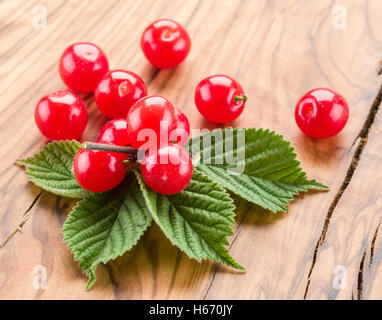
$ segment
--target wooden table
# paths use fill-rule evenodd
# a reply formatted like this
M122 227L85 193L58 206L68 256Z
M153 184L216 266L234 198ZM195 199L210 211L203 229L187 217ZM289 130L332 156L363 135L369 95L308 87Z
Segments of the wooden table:
M382 299L382 233L379 229L382 215L381 183L382 179L382 114L378 111L381 100L381 79L378 75L382 53L382 1L345 0L339 1L173 0L49 1L2 0L0 4L0 122L1 130L0 231L0 299L280 299ZM66 46L79 41L90 41L99 45L108 55L111 68L124 68L140 74L147 83L150 94L165 95L187 114L194 128L215 128L196 111L193 101L194 88L203 77L217 73L227 74L239 80L249 97L244 113L232 125L240 127L265 127L279 132L292 142L309 177L317 179L331 187L331 192L319 192L298 196L286 214L271 214L238 202L236 232L230 239L231 254L248 269L245 275L210 262L199 263L189 259L170 243L154 224L131 252L114 261L98 268L96 285L89 291L85 291L86 280L62 240L61 227L74 201L50 194L28 182L23 170L12 163L15 159L31 155L47 143L36 128L33 118L35 104L42 95L64 88L57 71L58 58ZM311 140L301 133L294 123L294 107L297 100L307 90L320 86L330 87L345 95L350 107L350 119L342 133L336 137L324 140ZM186 61L175 69L158 71L147 62L140 49L139 41L142 30L151 22L162 17L173 18L186 26L192 38L192 50ZM89 109L90 120L82 140L93 139L101 125L108 120L97 111L93 96L84 97ZM46 288L38 289L33 285L41 264L46 270ZM47 15L46 27L38 18L45 10ZM335 285L340 274L345 276L340 287Z

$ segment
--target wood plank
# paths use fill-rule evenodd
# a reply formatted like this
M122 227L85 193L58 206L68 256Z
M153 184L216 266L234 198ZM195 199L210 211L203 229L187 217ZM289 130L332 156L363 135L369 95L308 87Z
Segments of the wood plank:
M332 1L309 2L299 1L153 1L40 1L28 2L47 6L48 24L45 30L33 30L31 5L25 6L21 0L1 2L1 9L0 42L8 44L0 49L0 92L2 99L0 106L1 163L0 242L22 221L24 213L31 216L23 227L23 234L17 233L0 252L0 298L74 299L227 298L303 298L308 284L308 276L315 248L322 231L328 210L343 181L355 151L351 146L367 116L380 84L375 74L382 47L378 32L382 23L374 14L382 9L379 1L341 1L347 13L347 30L333 29L334 14ZM35 104L42 94L63 88L57 72L57 62L63 48L75 41L91 41L100 45L107 54L112 68L125 68L139 73L148 84L149 94L164 94L188 115L193 128L214 128L199 115L193 103L195 85L204 77L216 73L225 73L238 79L250 97L244 114L232 125L270 128L284 134L295 146L305 170L332 188L330 192L299 196L286 213L273 215L238 201L238 225L231 246L233 256L248 269L245 275L208 262L200 264L189 259L172 245L154 225L131 252L98 269L97 282L92 290L85 292L86 280L63 243L60 228L74 202L45 192L27 182L21 169L12 165L14 159L33 154L45 143L34 124L33 113ZM303 136L294 124L293 109L298 97L309 89L318 86L328 86L342 93L349 102L351 115L348 125L338 137L320 141L313 141ZM182 65L172 70L156 71L145 59L139 48L140 33L147 24L160 17L174 18L187 27L193 41L190 55ZM92 96L86 98L91 120L82 139L92 139L106 119L97 111ZM32 287L33 269L37 264L47 267L47 289L38 291ZM364 290L364 296L377 297L382 275L376 270ZM321 270L326 282L333 278L317 259L307 298L315 296L315 280ZM350 185L346 193L351 197L359 190L377 198L378 192L368 188L351 189ZM370 229L376 230L378 207L371 207ZM357 270L363 252L357 252L349 267ZM378 144L373 142L366 149L369 154L378 153ZM361 234L351 240L355 247L360 245ZM373 266L378 267L381 255L375 253ZM350 201L343 200L340 212L345 212ZM346 238L343 232L340 239L343 250ZM353 179L362 184L362 176L355 175ZM356 273L349 273L349 278L354 282ZM369 172L365 162L363 172ZM375 250L380 247L377 237Z
M382 201L380 197L381 189L380 181L382 177L381 169L382 158L380 152L382 146L381 139L382 118L380 112L366 137L360 141L359 152L360 156L354 159L354 165L355 171L348 188L344 192L330 220L328 230L325 237L321 242L313 268L307 298L313 299L382 299L382 290L378 285L380 281L381 238L379 232L382 216ZM375 104L375 109L380 104L382 97L382 86Z
M346 3L349 21L358 21L360 26L348 25L354 30L334 31L332 25L331 7L319 7L314 15L313 29L299 25L291 17L310 16L311 2L306 8L299 6L290 12L290 19L284 19L283 29L288 41L278 47L279 56L282 61L286 55L287 62L277 64L277 77L274 83L269 82L267 87L275 87L279 81L283 87L279 90L283 96L294 91L297 96L298 86L304 86L303 80L339 88L338 85L343 85L340 91L348 98L358 96L353 90L359 90L359 101L350 101L351 111L350 126L337 138L321 141L312 141L303 137L296 131L290 128L286 134L294 143L305 168L319 177L332 188L332 192L300 197L290 206L287 215L264 221L264 214L257 209L251 210L244 218L231 251L247 269L246 275L233 275L228 272L218 272L206 298L259 299L300 299L304 297L315 246L321 234L326 214L335 195L340 186L351 159L353 150L349 150L353 139L358 132L350 133L351 129L360 128L352 122L359 114L360 109L368 110L375 92L367 99L364 83L356 85L360 70L367 71L363 66L358 72L354 64L350 67L351 61L350 56L355 56L356 52L344 54L343 49L354 50L348 32L357 39L362 37L363 31L367 26L367 20L358 16L363 4L360 2L351 6ZM300 46L306 54L296 62L296 56L290 54L290 45L293 37L298 37ZM371 92L377 89L376 72L376 65L369 64L369 84L374 83L376 86ZM290 98L289 101L281 101L281 106L292 112L294 102ZM275 48L265 48L264 52L274 52ZM291 83L280 79L298 79ZM367 56L361 64L365 67ZM281 119L276 124L285 125ZM304 42L307 38L311 38L312 42ZM297 74L292 75L293 70L298 70ZM277 129L282 132L285 127ZM248 243L254 244L248 247Z

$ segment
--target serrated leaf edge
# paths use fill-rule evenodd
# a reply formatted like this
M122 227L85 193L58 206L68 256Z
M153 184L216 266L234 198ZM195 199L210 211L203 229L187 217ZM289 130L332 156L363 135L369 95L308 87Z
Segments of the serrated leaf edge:
M71 217L71 213L84 201L87 200L87 196L86 198L79 200L68 215L67 219L66 219L61 231L64 235L63 241L66 245L66 246L73 255L75 261L79 262L79 267L80 265L82 271L88 276L88 282L86 288L87 292L96 281L96 277L95 272L100 262L101 263L106 264L106 263L119 257L123 255L137 244L140 239L145 232L152 224L152 220L150 220L146 228L137 233L138 236L135 242L131 244L132 245L121 254L113 254L110 259L101 259L98 263L93 263L90 267L84 268L80 259L76 259L76 255L73 252L75 249L68 239L68 235L65 235L67 223ZM112 229L111 227L108 236L109 236ZM89 195L92 197L97 195ZM122 207L124 200L122 200ZM143 192L141 188L139 189ZM115 220L113 224L114 227Z
M50 148L54 147L61 148L63 143L69 143L66 145L70 147L74 150L71 145L74 144L80 148L81 144L76 140L62 140L58 141L53 141L48 144L44 145L43 148L32 156L24 159L16 159L14 163L24 166L26 170L26 174L28 178L28 180L40 188L58 196L62 196L74 199L81 199L88 196L92 194L91 192L87 191L79 186L78 185L78 189L82 192L74 192L72 193L64 191L59 191L58 187L57 189L50 188L40 183L33 178L29 170L34 168L39 167L32 163L35 157L41 157L44 155L44 151L50 153ZM70 178L69 176L66 177Z
M229 200L230 208L232 208L232 217L235 217L234 209L236 208L232 199L226 189L219 184L212 180L206 175L199 171L197 172L208 179L213 183L226 195ZM230 254L228 249L221 245L221 249L228 255L228 257L232 259L229 264L225 264L221 262L215 261L215 263L220 263L224 265L229 266L243 271L247 270L235 260ZM142 191L145 195L146 193L145 188L148 188L144 183L143 179L140 173L136 170L133 171L136 175ZM167 237L173 246L177 248L182 252L183 252L191 259L198 261L199 263L203 260L209 260L204 258L203 259L195 257L189 257L185 251L181 248L176 245L172 239ZM155 222L159 225L156 214L153 214L151 206L146 202L149 209ZM231 227L235 225L235 222L234 222L228 226ZM149 198L146 195L145 199ZM234 234L232 230L232 235Z
M270 134L270 137L274 137L283 141L286 145L291 153L292 159L296 162L298 170L301 174L300 178L304 178L306 180L304 184L298 183L295 184L269 180L263 178L257 177L256 178L262 179L278 184L276 183L288 184L292 186L301 186L301 190L297 192L291 192L291 199L288 201L281 200L285 205L282 209L278 210L274 210L270 208L263 208L274 213L279 212L286 212L288 206L290 202L294 200L294 196L298 195L301 192L307 192L311 189L316 190L330 190L329 187L319 182L314 179L310 180L307 179L307 174L301 166L301 162L296 159L299 155L295 152L295 148L291 144L291 142L282 135L272 130L268 129L258 128L260 129L252 128L238 128L228 127L223 129L221 128L217 128L203 135L198 136L188 140L187 146L187 150L192 144L194 139L199 139L200 142L204 135L212 134L215 131L222 131L224 137L224 131L228 130L239 131L249 131L249 135L256 133ZM263 207L258 203L256 203L251 199L240 194L235 191L237 190L232 190L223 185L217 180L213 177L202 171L198 168L199 164L193 169L195 169L207 176L216 183L224 189L228 189L236 195L258 206ZM217 167L212 165L204 164L205 166L210 167L208 166ZM245 174L247 177L253 177L249 175Z

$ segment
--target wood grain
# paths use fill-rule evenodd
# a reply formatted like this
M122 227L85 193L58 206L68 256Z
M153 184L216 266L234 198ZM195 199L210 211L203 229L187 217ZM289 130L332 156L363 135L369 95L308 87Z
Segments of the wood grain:
M5 0L0 3L0 129L2 143L0 147L0 244L23 221L22 233L17 232L0 250L0 298L7 299L204 299L291 299L380 298L382 243L379 227L381 219L380 178L381 155L380 136L382 129L377 96L381 83L377 73L382 54L381 20L375 12L381 12L382 4L379 0L315 1L198 0L82 1L35 1ZM15 159L31 155L46 143L35 126L33 119L34 106L41 95L64 88L58 76L57 65L60 54L68 44L79 41L94 41L107 53L111 67L129 69L141 75L148 85L149 93L165 95L187 114L193 128L215 128L199 115L193 103L194 88L203 77L216 73L228 74L238 79L249 97L245 112L232 126L266 127L277 131L293 142L303 167L311 176L330 186L332 191L298 196L286 214L271 214L237 201L237 226L231 240L231 254L248 269L245 274L208 262L198 263L187 258L164 237L157 226L153 225L132 251L98 269L96 285L89 292L85 291L86 280L62 240L60 229L74 202L45 192L28 182L22 169L12 165ZM296 101L307 90L320 86L328 86L342 93L349 103L351 115L347 126L339 136L325 140L311 140L301 134L294 123L293 112ZM185 25L192 38L192 50L186 61L175 69L159 71L148 64L139 48L139 38L144 27L154 20L163 17L172 18ZM91 118L82 140L93 140L101 125L107 121L97 110L92 95L84 96ZM344 265L347 271L347 287L336 292L332 286L334 265ZM37 4L45 6L48 14L47 27L41 30L33 29L34 8ZM44 265L47 271L47 288L37 291L32 284L35 265ZM346 9L347 26L344 30L335 28L336 6ZM375 122L370 122L370 117L376 114ZM356 139L361 131L363 139Z

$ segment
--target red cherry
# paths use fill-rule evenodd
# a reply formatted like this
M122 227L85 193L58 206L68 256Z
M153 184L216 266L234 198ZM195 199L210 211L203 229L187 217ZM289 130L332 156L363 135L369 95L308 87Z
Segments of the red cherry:
M138 148L144 145L145 149L154 148L161 145L167 145L169 141L169 134L176 128L177 122L177 118L174 105L167 99L161 96L148 96L141 99L132 106L127 116L129 142L132 147Z
M88 118L87 110L82 100L75 94L69 91L58 91L42 97L37 104L35 110L35 121L41 133L50 140L65 140L78 139L83 132L86 126Z
M170 134L170 141L174 141L183 146L186 144L190 135L190 127L188 119L184 113L179 109L175 106L175 110L177 118L177 123L176 127Z
M215 123L227 123L236 119L242 112L244 108L245 102L247 99L242 88L238 82L229 76L221 75L213 75L202 80L198 85L195 92L195 104L200 113L208 120Z
M186 188L192 178L193 166L188 152L178 145L170 145L147 153L142 160L141 168L144 181L151 189L159 193L169 195L177 193Z
M133 104L143 97L147 95L147 89L143 80L133 72L121 70L113 70L106 73L99 83L94 94L96 103L100 111L106 116L110 118L119 118L126 117L129 110Z
M339 94L332 90L325 88L318 88L307 92L298 102L295 109L295 119L297 124L303 133L312 138L329 138L339 133L343 129L347 122L349 115L349 111L348 106L344 98Z
M75 43L66 48L61 57L59 63L59 73L64 83L72 90L81 93L89 93L94 91L97 87L98 83L108 70L108 61L103 51L97 46L91 43Z
M105 124L100 130L97 137L97 142L109 142L112 144L120 146L125 146L129 144L129 141L127 129L127 119L113 119Z
M75 154L73 166L75 179L81 187L89 191L96 192L104 192L114 188L122 182L126 175L126 166L122 163L120 158L113 153L109 152L88 150L81 149Z
M146 57L152 65L158 68L164 69L176 67L178 65L187 57L191 47L191 40L186 30L178 23L169 19L160 19L149 25L144 31L141 38L141 47Z

